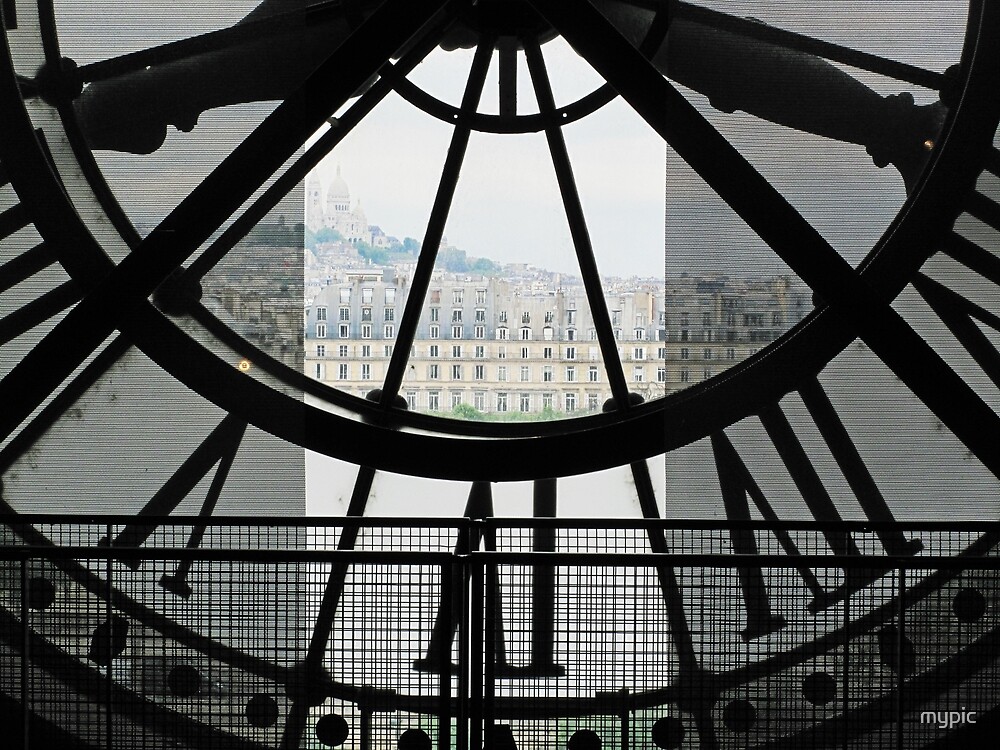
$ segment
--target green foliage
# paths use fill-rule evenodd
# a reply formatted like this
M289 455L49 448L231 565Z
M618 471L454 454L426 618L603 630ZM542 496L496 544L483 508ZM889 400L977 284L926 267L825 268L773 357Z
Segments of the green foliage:
M389 263L392 255L388 249L382 248L375 248L368 244L359 241L355 246L360 256L365 259L376 265L385 265Z
M407 236L403 241L402 246L403 251L408 254L414 256L418 256L421 246L420 242L415 239Z
M483 421L487 416L469 404L462 403L454 406L452 410L451 417L457 419Z
M318 231L314 232L308 229L305 230L305 247L314 250L318 244L337 242L343 239L339 232L334 229L327 227L321 227Z

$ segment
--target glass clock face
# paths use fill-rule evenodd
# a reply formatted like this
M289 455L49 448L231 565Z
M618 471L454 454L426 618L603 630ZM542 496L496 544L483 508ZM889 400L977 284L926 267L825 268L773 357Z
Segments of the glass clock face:
M85 3L5 0L0 132L0 301L0 484L5 510L215 516L233 513L438 516L541 515L883 523L997 516L997 273L996 10L987 3L920 2L921 24L912 23L914 3L848 2L824 9L791 2L526 2L236 2L207 15L197 3L147 3L112 20ZM826 706L840 685L822 660L856 628L862 654L877 653L893 601L880 574L825 581L795 574L781 612L765 593L778 582L748 573L729 583L732 629L713 622L691 635L710 607L693 597L697 576L652 568L630 584L662 625L642 646L623 653L648 733L661 717L660 741L721 746L757 721L745 697L773 675L801 672L809 705ZM329 641L364 586L363 573L325 572L302 582L320 614L274 597L293 614L256 623L273 632L303 618L310 635L274 658L202 627L213 598L183 572L147 568L120 584L119 618L91 623L94 643L123 621L256 679L246 714L289 748L322 716L324 698L358 706L356 687L385 677L337 660ZM586 642L569 640L532 664L498 661L510 712L521 698L590 700L600 690ZM836 553L949 554L991 546L987 537L954 543L900 531L816 535L815 544ZM440 679L426 666L439 633L430 602L421 602L421 642L398 654L402 706ZM701 540L705 552L789 553L790 539L732 532ZM325 540L270 536L250 543L382 549L396 542L339 527ZM155 543L167 528L135 522L87 532L121 548ZM913 615L952 605L959 583L924 575ZM655 531L630 537L629 550L657 552L692 542ZM60 574L96 597L107 582L95 568L66 566ZM598 585L562 581L577 626ZM27 541L66 543L55 528L15 527ZM165 666L166 694L182 696L186 672ZM668 652L664 668L641 672L643 650ZM112 673L116 656L77 655ZM526 587L513 570L500 574L501 586ZM458 544L452 529L434 543L445 551Z

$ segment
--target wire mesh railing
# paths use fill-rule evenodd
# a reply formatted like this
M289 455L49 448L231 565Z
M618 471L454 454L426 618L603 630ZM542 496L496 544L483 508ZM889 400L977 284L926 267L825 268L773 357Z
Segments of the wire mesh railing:
M5 519L0 555L0 702L10 747L150 748L519 748L919 748L980 726L1000 713L1000 617L997 613L1000 526L980 523L903 525L726 523L531 519L232 519L32 516Z

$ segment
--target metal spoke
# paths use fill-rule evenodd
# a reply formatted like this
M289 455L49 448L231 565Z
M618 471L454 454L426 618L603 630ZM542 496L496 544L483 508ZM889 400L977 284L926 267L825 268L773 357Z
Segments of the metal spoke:
M379 402L384 411L392 407L405 373L411 347L415 337L421 311L434 268L438 249L441 241L471 133L471 119L479 103L493 51L494 39L485 39L480 42L469 75L461 107L462 112L453 134L416 266L410 286L392 355L388 366Z
M615 341L613 329L596 260L563 134L554 114L556 109L550 83L540 48L537 43L524 45L529 71L541 113L547 118L545 132L573 241L606 370L617 410L628 410L628 389Z

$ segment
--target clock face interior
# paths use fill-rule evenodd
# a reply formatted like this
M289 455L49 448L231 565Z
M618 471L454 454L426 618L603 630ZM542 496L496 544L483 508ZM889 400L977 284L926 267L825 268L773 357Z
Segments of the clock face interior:
M982 527L945 531L930 522L996 519L998 364L997 272L996 10L984 3L924 2L884 2L588 2L232 3L207 14L198 2L144 3L112 18L89 3L4 1L0 210L0 498L9 513L123 513L95 524L10 523L10 539L37 545L160 548L343 551L352 564L313 559L260 565L244 561L29 562L21 591L1 601L7 630L29 621L37 675L55 675L79 708L103 678L125 724L140 726L150 748L173 732L194 747L225 740L244 747L389 746L403 736L474 745L497 723L496 747L589 747L595 732L607 747L739 747L880 738L906 682L909 737L929 744L938 727L910 727L927 705L995 710L989 647L996 637L994 576L987 571L912 570L911 557L988 553L996 540ZM480 553L777 555L784 560L746 567L523 557L491 564ZM221 516L299 517L332 516L319 527L213 524ZM893 557L880 567L792 564L801 555ZM30 705L54 725L56 699L41 692ZM77 733L93 744L115 735L97 721ZM390 562L397 551L443 554L433 562ZM497 524L492 518L629 519ZM475 519L422 524L423 516ZM365 517L410 517L396 526Z

